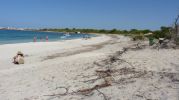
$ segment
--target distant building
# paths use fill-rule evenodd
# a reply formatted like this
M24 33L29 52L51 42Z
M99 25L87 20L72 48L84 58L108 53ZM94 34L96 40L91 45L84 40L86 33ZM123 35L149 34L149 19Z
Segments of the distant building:
M0 27L0 31L1 30L7 29L4 27Z

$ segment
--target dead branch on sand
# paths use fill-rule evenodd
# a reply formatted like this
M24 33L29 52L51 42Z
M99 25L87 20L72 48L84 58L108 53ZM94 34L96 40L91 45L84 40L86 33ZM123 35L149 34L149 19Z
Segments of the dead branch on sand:
M81 95L90 96L94 94L92 92L96 90L100 94L104 97L104 100L109 100L108 96L107 96L102 92L98 89L101 89L107 87L112 86L112 83L119 84L123 83L126 79L127 80L134 78L138 78L141 77L147 73L143 72L136 71L133 69L134 67L133 65L125 60L120 58L121 57L123 53L127 52L129 50L139 50L143 48L138 43L137 45L130 47L123 48L123 50L122 51L118 51L113 55L108 57L107 59L103 60L104 64L101 64L97 62L94 62L94 64L100 67L103 67L107 65L108 66L112 66L110 65L117 61L129 63L128 64L133 67L131 68L127 68L115 69L111 69L111 67L104 67L107 69L101 70L95 70L96 74L98 77L94 79L86 80L88 81L83 81L84 83L89 82L93 83L97 81L98 80L103 79L104 81L103 83L96 85L90 88L80 89L76 91L69 92L69 88L64 87L60 87L60 88L64 88L66 91L63 93L59 94L43 95L46 96L59 96L76 95ZM133 75L127 78L123 78L118 80L114 80L113 76L114 77L121 75L126 75L129 74L133 74ZM119 74L116 74L117 73Z

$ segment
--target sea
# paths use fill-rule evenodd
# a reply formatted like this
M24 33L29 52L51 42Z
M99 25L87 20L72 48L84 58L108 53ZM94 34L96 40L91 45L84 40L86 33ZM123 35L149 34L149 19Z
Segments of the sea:
M93 37L96 35L92 34L78 33L79 34L75 33L67 33L69 34L64 33L60 32L62 33L56 32L48 32L32 31L26 31L22 30L24 31L18 30L0 30L0 45L5 44L23 43L32 42L44 42L48 41L49 42L54 41L67 40L72 39L76 39L86 37Z

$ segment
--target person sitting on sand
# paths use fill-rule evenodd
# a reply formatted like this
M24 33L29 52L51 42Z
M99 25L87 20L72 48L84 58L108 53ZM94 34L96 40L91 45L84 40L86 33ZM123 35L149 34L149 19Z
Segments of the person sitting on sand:
M13 63L16 64L24 64L24 54L22 52L18 51L16 56L14 57L13 58Z

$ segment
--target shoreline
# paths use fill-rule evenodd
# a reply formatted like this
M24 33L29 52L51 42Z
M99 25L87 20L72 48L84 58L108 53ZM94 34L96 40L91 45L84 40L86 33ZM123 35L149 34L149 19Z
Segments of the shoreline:
M39 36L37 42L36 40L37 43L40 42L55 42L67 40L80 39L84 38L81 36L86 35L92 35L89 37L95 37L100 35L94 34L84 33L80 33L84 35L80 36L75 37L77 36L73 37L69 38L70 37L62 38L58 37L60 38L48 38L50 39L48 41L46 41L44 37L43 40L42 39L41 41ZM33 36L32 39L29 39L29 38L25 40L20 39L22 40L14 40L9 42L5 42L3 40L1 44L0 42L0 45L13 44L28 43L34 42L33 41ZM61 32L47 31L49 32L45 31L38 31L34 30L36 31L32 30L6 30L9 31L23 31L38 32L44 32L45 35L45 33L56 34L61 34L59 33L66 34L62 32Z
M10 43L0 44L0 46L5 45L10 45L15 44L13 45L20 44L30 44L35 43L33 44L38 43L36 44L41 43L51 43L55 42L53 43L57 42L61 42L71 40L84 39L80 37L78 38L74 38L61 40L57 40L45 41L47 40L34 42L33 41L31 42L24 42ZM98 36L94 36L96 37L100 36L99 34ZM93 38L92 36L91 38Z

